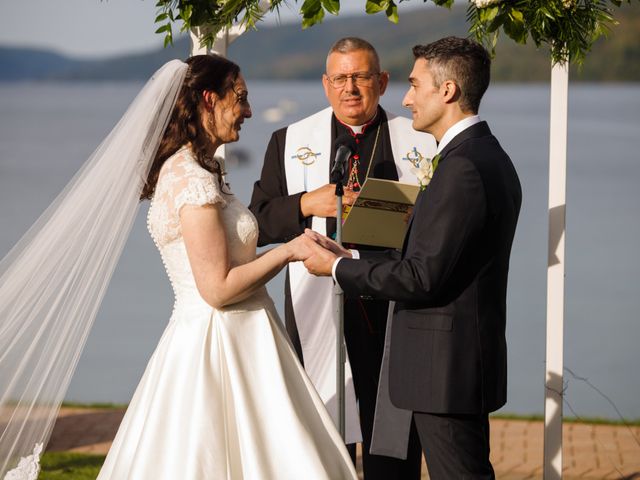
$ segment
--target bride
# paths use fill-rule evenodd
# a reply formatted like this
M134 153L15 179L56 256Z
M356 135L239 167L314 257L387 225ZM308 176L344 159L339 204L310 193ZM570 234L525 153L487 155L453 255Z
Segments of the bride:
M289 262L304 259L310 240L302 236L256 257L257 222L222 181L221 164L212 156L220 145L238 140L243 119L251 117L247 88L237 64L212 54L167 63L153 76L117 126L59 198L0 265L0 476L8 480L37 478L39 457L96 311L135 214L134 199L151 199L147 226L159 250L175 294L175 304L170 320L137 388L100 473L98 480L117 479L353 479L357 476L342 441L285 336L265 283Z

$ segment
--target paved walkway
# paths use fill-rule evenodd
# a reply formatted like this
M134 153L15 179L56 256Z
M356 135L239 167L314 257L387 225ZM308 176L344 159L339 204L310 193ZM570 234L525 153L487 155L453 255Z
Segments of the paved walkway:
M640 426L631 427L604 425L569 423L564 425L563 440L564 466L563 479L568 480L622 479L627 480L640 479ZM536 421L491 419L491 458L498 480L542 479L543 423ZM106 454L125 411L118 409L90 409L62 408L48 447L49 451L69 451L100 454ZM423 479L429 479L423 464Z

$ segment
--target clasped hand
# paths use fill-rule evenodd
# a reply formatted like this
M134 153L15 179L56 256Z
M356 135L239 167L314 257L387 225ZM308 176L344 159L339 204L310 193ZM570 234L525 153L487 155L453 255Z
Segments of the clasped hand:
M305 266L310 273L319 276L331 276L334 262L339 257L351 258L351 252L325 236L306 228L305 232L289 243L294 253L292 260L299 261L303 261Z

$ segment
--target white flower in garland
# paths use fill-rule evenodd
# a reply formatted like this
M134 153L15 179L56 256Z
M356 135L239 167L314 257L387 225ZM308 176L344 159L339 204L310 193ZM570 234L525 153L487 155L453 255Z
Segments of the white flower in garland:
M500 3L503 0L471 0L471 4L472 2L474 4L476 8L485 8L490 6L496 4Z

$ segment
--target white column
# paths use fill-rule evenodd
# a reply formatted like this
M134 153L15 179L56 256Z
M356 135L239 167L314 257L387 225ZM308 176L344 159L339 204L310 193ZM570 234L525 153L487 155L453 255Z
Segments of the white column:
M200 46L201 37L206 33L206 29L202 27L195 27L191 29L190 35L192 43L191 55L215 53L222 56L226 57L228 46L247 30L247 26L243 24L235 24L231 27L220 31L216 36L213 46L209 49ZM270 0L261 0L258 6L263 15L270 9Z
M212 53L213 48L209 49L200 45L202 37L206 34L206 29L202 27L193 27L190 31L191 49L190 56L198 55L202 55ZM226 47L225 50L221 55L226 55Z
M562 475L563 350L565 253L566 176L567 126L568 96L568 63L553 65L551 75L549 185L549 234L547 296L546 362L545 395L544 464L543 476L545 480L561 479Z

